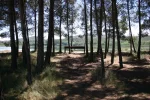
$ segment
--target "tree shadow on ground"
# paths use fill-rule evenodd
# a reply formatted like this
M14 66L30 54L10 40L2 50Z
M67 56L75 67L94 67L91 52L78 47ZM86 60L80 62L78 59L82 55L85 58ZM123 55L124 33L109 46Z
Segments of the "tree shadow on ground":
M57 67L60 69L60 73L63 78L65 78L64 84L60 85L59 87L61 88L62 92L62 93L55 98L55 100L72 99L78 99L76 98L83 99L88 99L96 97L102 98L106 95L98 95L100 94L104 94L102 90L98 90L96 89L91 91L87 89L96 81L91 79L93 78L89 75L89 74L92 69L94 70L97 65L96 63L95 66L89 65L85 63L84 64L85 60L84 57L77 57L73 58L68 56L66 58L61 61L60 62L60 66Z
M114 71L116 74L119 80L123 81L125 83L126 87L125 91L123 91L127 94L132 95L143 93L150 94L150 68L149 64L150 66L150 61L148 57L144 57L146 58L140 60L140 61L135 58L134 56L130 56L127 60L128 61L123 62L125 67L123 69L119 70L114 70Z
M100 62L92 62L88 63L84 57L73 57L67 56L60 61L60 66L56 66L59 70L60 75L65 79L63 84L59 86L62 92L54 99L57 100L71 100L71 99L75 100L79 99L80 100L95 100L104 99L109 100L113 99L124 100L129 99L127 100L140 99L147 99L150 97L142 96L143 95L142 93L146 94L150 94L150 89L149 91L150 85L150 68L146 68L141 66L142 65L147 65L148 61L142 61L141 65L136 63L132 63L135 61L130 60L126 62L131 62L129 63L125 63L132 66L131 68L124 68L119 70L117 69L109 68L107 69L111 69L112 72L116 74L116 76L119 81L119 82L123 82L125 85L122 90L118 90L117 88L111 87L107 87L103 88L102 85L92 78L92 75L90 74L92 70L96 70L96 69L100 64ZM133 66L138 65L135 67Z

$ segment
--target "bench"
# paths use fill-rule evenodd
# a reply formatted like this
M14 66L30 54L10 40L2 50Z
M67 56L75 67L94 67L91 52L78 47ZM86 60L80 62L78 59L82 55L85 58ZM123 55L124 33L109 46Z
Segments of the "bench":
M66 49L70 50L69 49L69 48L72 49L83 49L85 54L85 46L72 46L68 47L70 46L66 46L65 45L64 50L66 54Z

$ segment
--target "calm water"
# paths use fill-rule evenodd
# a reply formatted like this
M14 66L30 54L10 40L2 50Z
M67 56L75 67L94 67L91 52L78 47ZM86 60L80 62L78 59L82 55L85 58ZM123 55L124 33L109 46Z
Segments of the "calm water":
M11 48L9 47L1 46L0 49L0 51L11 50Z
M5 51L11 51L11 47L0 46L0 52ZM21 49L23 48L19 47L19 51L23 50ZM30 51L33 51L35 49L31 48Z

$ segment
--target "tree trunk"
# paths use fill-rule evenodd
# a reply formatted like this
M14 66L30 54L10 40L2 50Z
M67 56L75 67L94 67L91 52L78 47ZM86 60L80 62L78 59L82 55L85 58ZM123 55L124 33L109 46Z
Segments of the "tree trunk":
M122 54L120 40L120 35L118 21L118 13L116 4L116 0L114 0L115 10L115 14L116 24L117 38L117 44L119 57L120 68L123 68L122 58Z
M128 17L129 29L130 41L130 52L132 55L132 45L135 53L136 51L134 44L132 33L130 19L130 15L129 4L129 0L127 0L127 5Z
M27 64L27 58L25 50L25 45L23 41L22 50L23 62L24 67L26 68Z
M29 51L30 49L30 45L29 38L28 27L28 23L26 19L26 27L27 39L29 46Z
M72 27L71 40L71 48L73 45L73 27L74 29L73 24L73 19L74 21L73 16L74 18L73 9L73 5L72 7ZM71 51L72 53L72 48Z
M85 39L86 51L86 55L88 58L88 38L87 25L87 19L86 6L86 1L84 0L84 10L85 22Z
M109 30L108 39L107 52L109 52L109 48L110 40L110 34L111 34L110 30L110 26L109 25Z
M45 65L50 64L50 60L52 47L52 36L54 32L54 0L50 0L50 4L49 15L49 32L48 37L47 50L45 60Z
M17 27L16 14L14 6L13 8L14 14L13 12L14 18L14 23L16 36L16 55L18 58L19 47L19 43L18 32Z
M62 38L61 29L62 17L62 13L60 13L60 18L59 29L60 41L59 49L59 53L62 53Z
M69 55L71 53L70 48L70 39L69 30L69 26L68 22L69 18L69 5L68 7L69 3L68 0L67 1L67 27L68 39L69 52Z
M36 6L35 9L34 13L35 21L35 25L34 23L35 27L35 43L34 50L36 53L37 49L37 34L36 29L37 31L36 27L37 29L36 25L37 27L36 16Z
M115 50L115 24L114 11L114 0L112 0L112 20L113 30L113 34L112 45L112 49L111 60L111 64L115 63L114 62L114 58Z
M91 30L90 34L91 38L90 47L90 60L92 63L93 59L93 36L92 29L93 31L92 24L92 0L90 0L90 32Z
M2 77L1 79L2 76L0 72L0 100L3 100L3 90L2 87L3 89L2 84Z
M137 57L139 61L141 58L141 33L142 35L141 26L141 0L138 0L139 4L138 7L139 21L139 35L138 48Z
M17 62L16 49L15 41L14 32L14 15L13 17L14 12L13 14L14 10L13 12L14 6L14 0L7 1L9 2L9 17L10 21L9 19L10 25L10 34L11 48L11 67L13 70L17 68Z
M43 17L44 15L44 0L39 0L39 15L38 30L38 45L37 60L37 71L40 72L42 71L44 62L44 46L43 43L44 45L43 37L44 27L43 29L44 25L44 21L43 23L44 19Z
M105 76L105 68L104 63L103 52L101 42L102 38L101 40L102 36L102 28L103 14L104 6L104 2L105 1L101 0L101 4L100 15L100 44L99 48L100 46L100 50L101 64L101 75L102 81Z
M26 21L25 8L24 10L25 5L25 1L23 0L19 0L20 4L20 11L21 25L22 35L23 37L24 47L26 54L27 60L26 58L27 62L27 65L26 63L27 67L27 81L30 86L32 84L32 80L31 67L31 62L30 58L31 60L30 55L30 51L28 42L27 37L26 30L25 19Z
M98 40L97 51L97 55L99 55L99 50L100 52L99 48L100 42L99 40L100 36L98 24L98 16L97 12L98 14L97 9L96 2L97 4L96 0L94 0L95 12L96 21L95 19L96 23L97 32Z
M103 12L104 13L105 25L105 53L104 58L106 58L108 50L107 51L108 47L107 49L108 45L107 47L108 43L106 42L108 42L108 38L107 35L108 37L107 33L107 29L106 31L107 28L106 21L107 23L106 18L105 8Z
M97 46L97 55L101 54L100 53L100 47L99 49L100 41L100 33L98 33L98 35L97 40L98 38L97 43L98 41Z
M55 56L55 42L54 33L52 39L53 43L52 41L53 45L53 50L52 55Z

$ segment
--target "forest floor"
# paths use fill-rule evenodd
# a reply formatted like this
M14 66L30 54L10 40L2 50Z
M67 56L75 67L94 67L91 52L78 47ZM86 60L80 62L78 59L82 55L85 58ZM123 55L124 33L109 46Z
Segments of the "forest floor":
M116 56L114 61L115 61L113 65L110 65L110 55L107 56L107 59L105 59L106 72L105 73L105 79L101 82L98 77L100 76L97 70L99 69L100 65L100 58L96 57L94 62L89 63L83 54L71 53L73 54L59 54L52 59L53 62L56 62L56 68L57 70L61 75L64 79L64 80L63 84L59 85L60 90L61 88L61 93L54 99L57 100L107 100L137 100L149 100L150 98L150 56L148 55L144 55L142 60L140 62L135 59L134 57L129 54L124 53L123 56L124 68L120 69L118 69L119 64L118 61L118 57ZM96 77L98 78L93 78Z
M6 68L0 71L5 71L9 75L4 74L2 78L3 86L3 97L7 100L12 100L12 96L14 99L29 100L57 100L113 100L150 100L150 56L147 52L143 52L141 57L141 61L137 60L135 54L132 55L128 53L123 53L123 62L124 68L119 69L119 60L117 54L115 55L114 64L110 65L110 60L111 58L109 53L105 60L105 77L103 80L100 78L101 74L100 67L101 66L100 62L100 58L94 55L94 61L90 62L85 56L85 54L76 52L77 53L66 54L68 53L56 54L52 59L52 64L55 66L51 68L50 67L46 68L39 76L34 75L34 81L32 86L28 88L25 81L26 72L25 74L25 68L19 69L15 73L11 73L7 71L10 65L10 54L3 54L5 53L0 54L0 66ZM32 62L32 66L36 66L36 53L31 53ZM19 67L23 65L19 58ZM22 57L21 54L20 52L20 57Z

